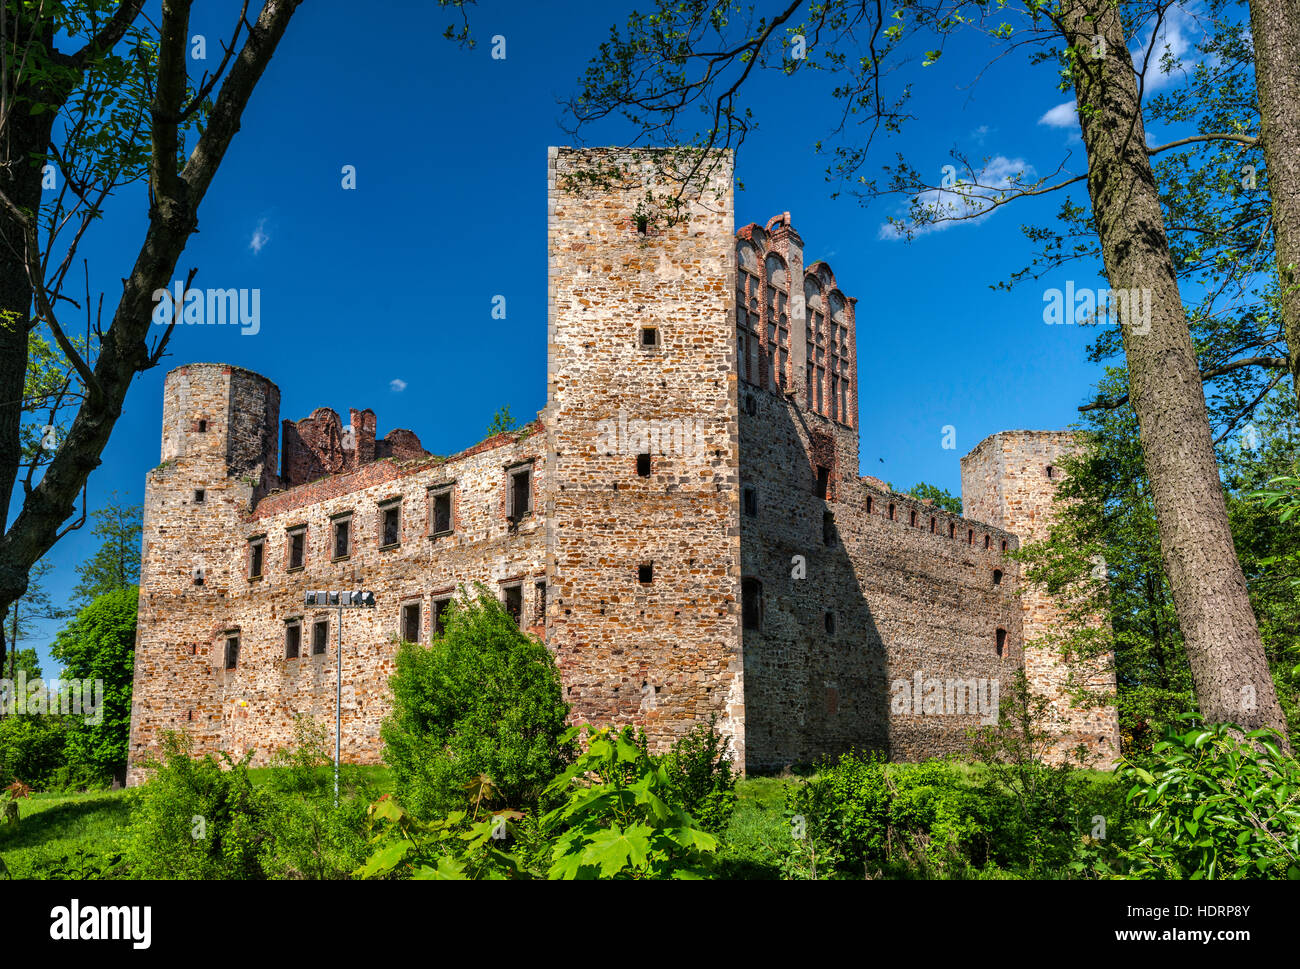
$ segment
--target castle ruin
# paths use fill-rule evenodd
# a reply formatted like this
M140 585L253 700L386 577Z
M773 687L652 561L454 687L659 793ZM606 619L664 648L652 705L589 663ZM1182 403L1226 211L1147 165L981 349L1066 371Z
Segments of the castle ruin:
M197 362L166 375L161 463L147 478L129 774L135 783L162 730L187 730L199 751L255 752L256 764L292 741L295 715L334 719L338 613L303 606L309 589L374 589L377 609L345 612L341 709L343 758L349 762L378 763L397 639L428 642L459 587L484 582L556 658L574 722L641 725L659 750L713 715L745 770L772 770L857 747L909 760L962 751L970 728L990 719L968 694L964 711L898 703L896 683L994 684L1005 699L1020 668L1060 718L1060 749L1082 745L1106 765L1119 753L1115 707L1075 708L1068 695L1069 663L1032 643L1060 623L1060 609L1039 592L1022 589L1019 565L1007 553L1046 534L1060 459L1072 446L1068 433L1013 431L990 436L962 460L963 517L859 475L859 358L854 304L825 262L804 265L803 242L786 214L734 230L731 160L716 168L689 201L689 218L666 225L643 217L646 193L673 188L652 153L627 149L551 149L548 162L548 395L536 421L447 457L430 455L406 429L378 438L375 413L353 410L347 426L329 408L280 425L278 387L265 377L233 366ZM571 178L577 170L613 165L624 173L607 186ZM1114 689L1111 673L1090 676L1092 686Z

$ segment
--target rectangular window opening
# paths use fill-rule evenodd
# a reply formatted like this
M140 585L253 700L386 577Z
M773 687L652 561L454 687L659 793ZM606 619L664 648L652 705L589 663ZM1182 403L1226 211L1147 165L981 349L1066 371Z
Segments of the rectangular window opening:
M295 659L299 658L301 647L301 623L297 621L286 623L285 638L285 659Z
M328 647L328 620L322 619L317 621L313 624L312 637L312 653L314 656L319 655L326 655Z
M400 526L400 505L392 505L382 509L381 547L388 548L400 544L401 531Z
M420 642L421 623L420 604L416 602L403 605L401 609L401 637L405 642L416 643Z

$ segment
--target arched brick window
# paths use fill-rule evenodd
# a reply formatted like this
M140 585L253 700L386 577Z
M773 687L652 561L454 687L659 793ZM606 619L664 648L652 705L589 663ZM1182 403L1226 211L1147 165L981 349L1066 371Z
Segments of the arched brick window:
M850 393L849 331L845 301L841 293L833 292L829 295L829 307L830 313L827 351L830 374L829 416L843 424L851 424L849 411L851 398Z
M752 243L743 240L737 243L737 359L740 379L753 384L759 384L760 323L761 273L757 252Z
M769 387L783 389L789 385L790 330L789 325L789 275L785 263L778 254L768 254L765 263L766 298L764 309L765 331L765 352Z
M826 414L825 392L827 355L827 328L826 307L821 285L816 276L809 274L805 279L805 294L808 327L806 348L808 396L808 409L819 414Z

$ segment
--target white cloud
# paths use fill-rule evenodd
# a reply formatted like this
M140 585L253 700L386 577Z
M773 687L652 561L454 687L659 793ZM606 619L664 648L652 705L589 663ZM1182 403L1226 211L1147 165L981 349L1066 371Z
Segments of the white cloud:
M390 390L397 393L404 391L408 386L407 382L399 378L395 378L390 381Z
M1149 47L1150 53L1143 91L1149 92L1161 89L1190 73L1195 66L1197 37L1202 31L1195 18L1180 6L1172 6L1166 12L1153 47L1151 31L1139 40L1139 44L1131 53L1135 71L1140 71ZM1160 67L1167 52L1177 60L1182 60L1192 53L1192 59L1179 65L1172 74L1165 74Z
M1075 101L1071 100L1061 104L1049 110L1038 120L1037 124L1058 128L1074 128L1077 124L1077 117Z
M259 254L265 246L270 240L269 234L265 231L266 219L260 219L250 240L249 247L255 254Z
M957 224L981 222L989 213L990 207L1000 194L1033 178L1034 169L1022 159L1011 159L1000 155L988 159L983 169L975 173L974 183L968 194L941 189L933 189L920 193L898 217L906 223L913 237L945 230ZM885 223L880 226L878 237L883 240L903 238L906 233L893 223ZM911 222L907 217L916 209L933 214L938 221ZM956 184L972 184L969 178L961 178Z

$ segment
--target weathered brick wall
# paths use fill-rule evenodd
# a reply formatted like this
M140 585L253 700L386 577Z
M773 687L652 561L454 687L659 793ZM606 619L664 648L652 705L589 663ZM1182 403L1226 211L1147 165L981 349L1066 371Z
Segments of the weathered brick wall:
M966 511L1016 533L1029 543L1047 538L1052 523L1054 490L1061 477L1060 460L1074 448L1073 436L1070 432L1010 431L989 436L962 460L962 488ZM1070 701L1068 682L1072 678L1092 693L1114 694L1116 686L1111 653L1085 661L1067 660L1041 640L1044 635L1061 631L1065 617L1063 609L1038 586L1027 586L1021 596L1025 644L1025 672L1033 694L1050 698L1050 729L1061 736L1051 753L1052 760L1061 760L1076 746L1083 745L1099 766L1111 766L1119 754L1118 713L1113 705L1081 707Z
M548 410L552 433L547 549L555 589L547 623L576 720L605 724L642 723L656 748L713 715L744 758L744 707L737 599L739 586L738 473L733 277L733 189L730 157L690 209L690 220L668 227L653 220L639 233L635 210L649 189L657 194L673 187L656 175L653 153L552 148L549 160L548 234L550 304ZM628 178L615 187L579 189L569 179L576 168L626 165ZM649 477L637 476L637 454L643 449L652 454ZM658 326L659 344L643 348L639 328ZM658 443L634 441L639 428L662 432ZM653 582L638 582L641 565L653 565Z
M303 593L309 590L367 588L377 592L378 608L344 612L342 735L345 760L375 763L380 755L379 726L389 708L388 689L402 605L420 603L422 640L432 635L433 603L461 586L483 581L498 596L505 583L523 583L525 626L537 632L536 583L544 581L544 531L538 514L512 525L504 516L506 469L527 462L536 470L534 502L544 485L544 436L536 424L516 434L504 434L447 460L425 457L410 462L380 461L270 495L253 506L254 483L237 477L225 462L226 442L192 432L164 436L188 454L151 473L146 490L144 544L131 744L131 782L140 780L140 761L155 748L159 730L189 729L201 750L255 751L255 764L293 741L293 716L303 713L328 722L334 718L337 651L336 611L304 609ZM168 420L179 420L183 395L188 409L220 413L231 382L222 370L189 367L169 374L166 386ZM430 537L430 489L453 483L454 533ZM401 542L394 547L380 548L381 508L395 501L401 506ZM344 513L352 513L351 553L340 560L333 555L331 522ZM300 569L289 569L289 532L306 528L305 561ZM300 619L304 635L298 659L286 658L286 623ZM326 653L312 655L311 626L320 617L330 621ZM249 576L249 541L265 541L262 577ZM234 670L225 669L225 640L233 632L240 637L239 663ZM210 423L205 435L223 436L223 426ZM193 583L193 569L204 568L203 585ZM194 503L193 490L204 486L204 502ZM268 427L275 427L277 415L267 408Z
M967 729L982 722L978 712L893 712L894 684L952 680L996 682L1003 697L1021 660L1020 612L1015 596L1019 568L1003 554L1018 545L1014 535L952 515L910 497L890 493L881 481L860 477L855 406L841 422L809 411L804 356L792 368L789 396L783 394L763 367L759 380L740 384L741 485L754 494L741 518L743 577L762 583L760 627L743 630L748 768L776 769L854 748L876 750L902 760L965 750ZM751 225L737 235L758 248L759 260L774 251L794 270L803 266L802 241L785 215L769 223L770 232ZM804 347L809 323L805 304L791 299L791 346ZM856 400L857 368L852 298L843 298L847 311L851 399ZM828 265L810 266L831 293L842 296ZM826 498L817 496L818 466L827 469ZM997 649L997 629L1007 630L1001 656ZM768 331L767 304L761 309L765 347ZM795 293L802 293L801 277L793 273Z

